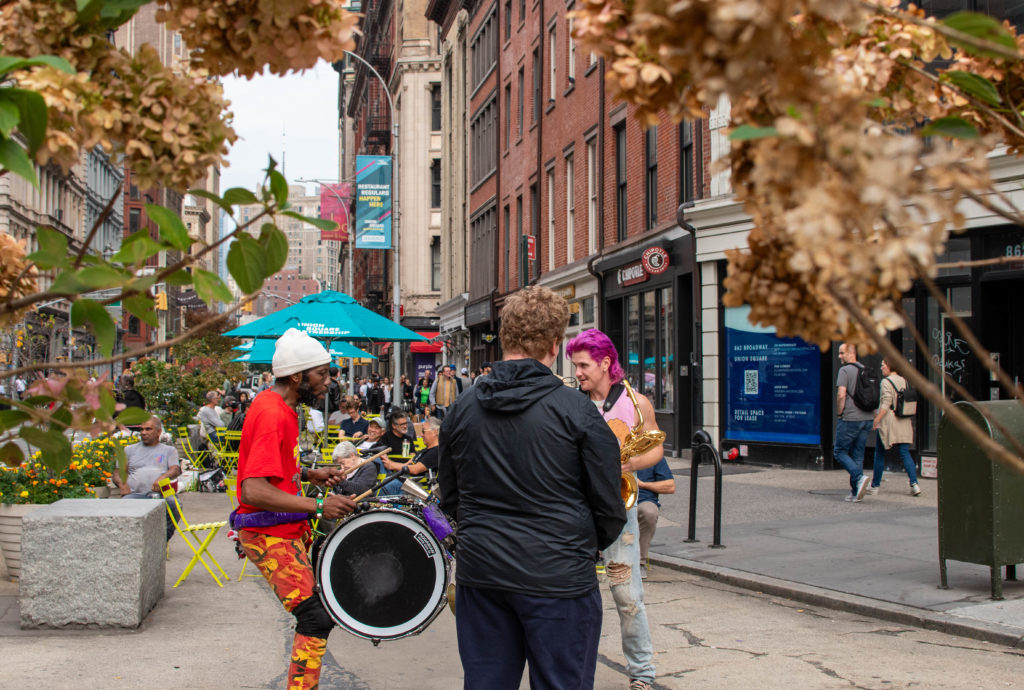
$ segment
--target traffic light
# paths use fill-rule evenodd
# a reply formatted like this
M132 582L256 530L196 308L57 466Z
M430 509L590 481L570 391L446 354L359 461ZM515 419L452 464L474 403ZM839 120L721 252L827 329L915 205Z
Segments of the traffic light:
M167 292L160 292L155 295L156 303L156 310L166 311L168 307L167 298Z
M242 304L241 311L248 313L252 313L253 309L253 305L252 301Z
M16 333L16 347L21 348L24 343L24 339L25 331L20 329Z

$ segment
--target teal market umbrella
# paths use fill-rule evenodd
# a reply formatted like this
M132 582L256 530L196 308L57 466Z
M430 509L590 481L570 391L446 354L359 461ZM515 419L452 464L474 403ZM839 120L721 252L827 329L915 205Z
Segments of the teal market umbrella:
M258 339L247 347L243 345L232 349L243 349L247 350L238 357L231 360L237 362L259 364L271 364L276 346L275 340L267 339ZM328 351L332 358L358 358L377 359L374 355L347 343L339 341L330 344Z
M329 290L305 297L297 303L225 333L228 337L251 338L269 338L280 337L290 326L304 331L314 338L329 342L337 340L382 342L405 341L427 341L421 335L364 307L347 294Z

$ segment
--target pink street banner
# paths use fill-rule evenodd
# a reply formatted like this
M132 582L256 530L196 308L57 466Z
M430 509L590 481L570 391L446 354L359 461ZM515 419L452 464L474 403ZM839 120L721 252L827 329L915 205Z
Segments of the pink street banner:
M351 183L338 183L336 184L321 184L320 191L320 218L332 220L338 224L337 230L329 231L322 231L320 239L330 241L348 241L349 207L351 192Z

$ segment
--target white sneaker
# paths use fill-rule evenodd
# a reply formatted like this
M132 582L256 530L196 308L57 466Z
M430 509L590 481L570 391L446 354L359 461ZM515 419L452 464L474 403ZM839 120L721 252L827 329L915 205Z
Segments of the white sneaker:
M910 494L913 496L919 496L921 493L921 489L917 483L910 484Z
M869 481L866 476L862 476L858 482L856 488L855 497L854 502L861 502L866 490L869 485Z
M843 500L846 502L855 502L858 500L855 495L851 493L846 495Z
M866 495L877 495L879 492L880 487L872 486L870 486L866 491Z

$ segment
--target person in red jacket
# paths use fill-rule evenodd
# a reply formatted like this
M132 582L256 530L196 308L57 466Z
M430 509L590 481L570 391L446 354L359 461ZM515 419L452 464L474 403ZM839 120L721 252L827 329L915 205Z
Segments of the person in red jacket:
M327 389L330 356L320 343L298 329L289 329L277 342L272 366L275 379L273 386L256 397L250 406L242 430L238 465L239 507L232 515L232 527L238 531L239 542L247 557L254 562L286 609L294 615L297 621L288 674L288 689L318 687L321 663L333 621L314 592L315 580L308 549L310 531L307 519L312 516L334 520L352 512L355 506L351 498L328 492L326 496L315 498L302 495L300 481L333 486L343 477L336 468L307 469L300 466L298 446L299 427L296 406L301 403L316 407Z

